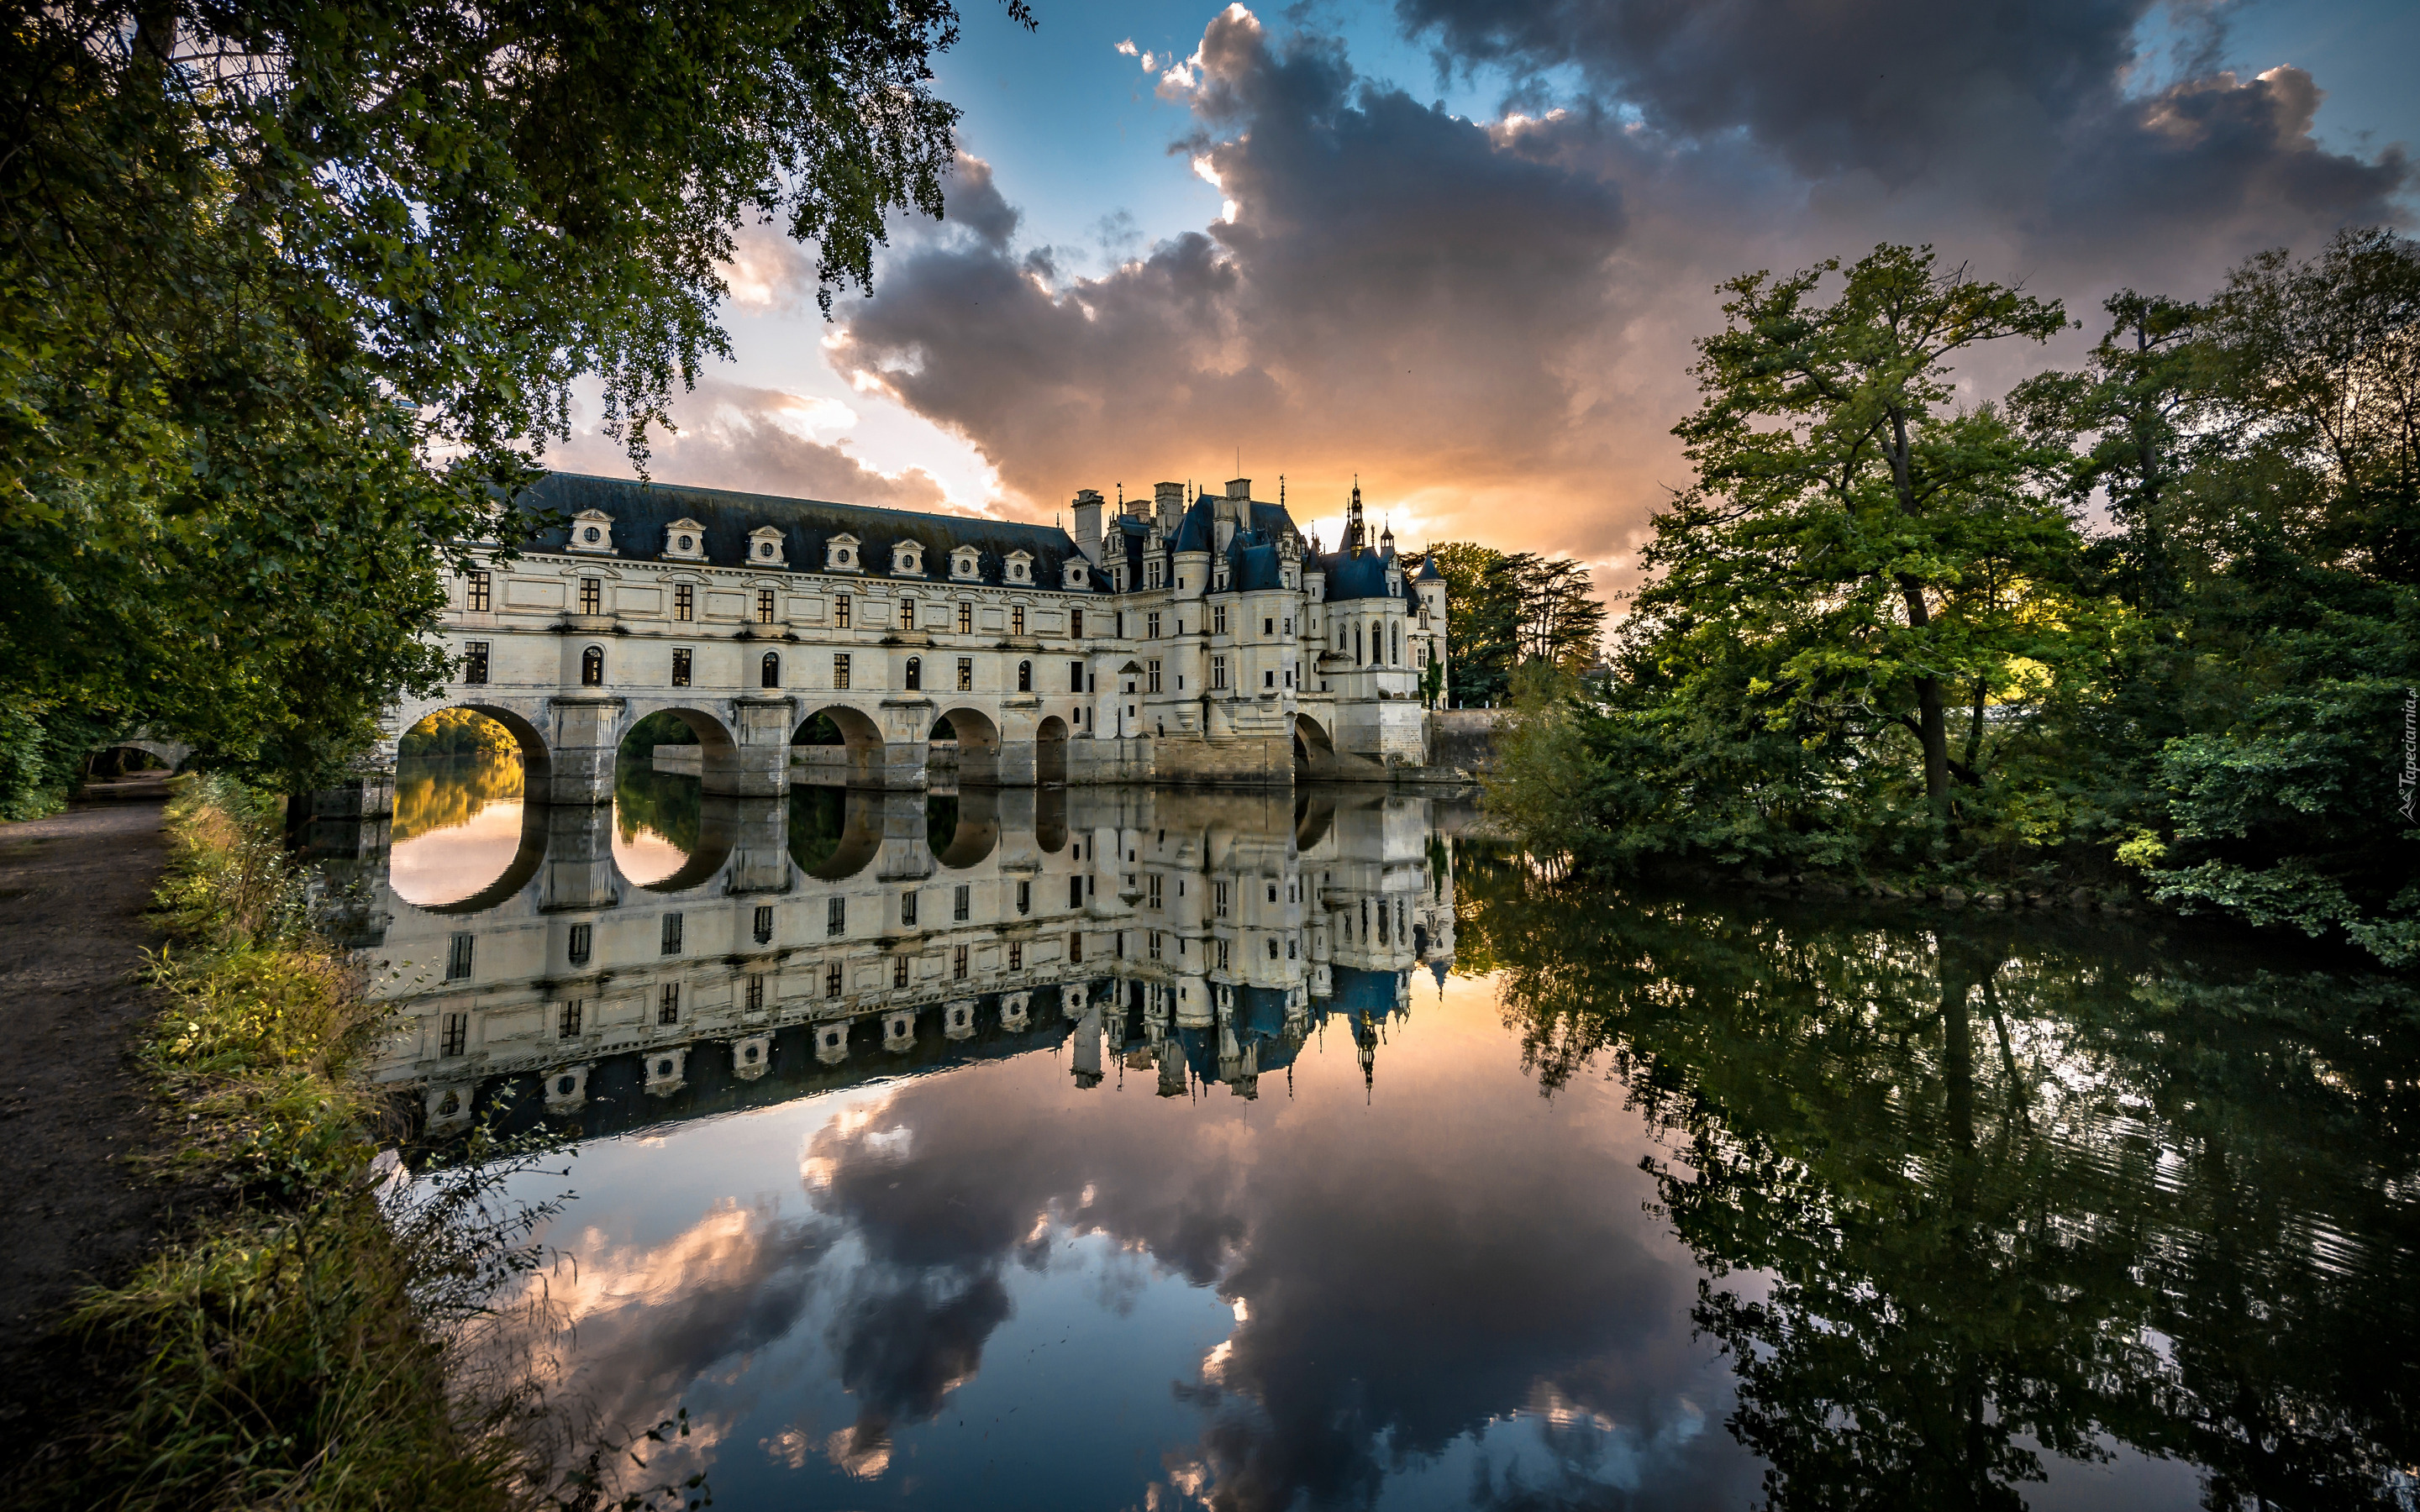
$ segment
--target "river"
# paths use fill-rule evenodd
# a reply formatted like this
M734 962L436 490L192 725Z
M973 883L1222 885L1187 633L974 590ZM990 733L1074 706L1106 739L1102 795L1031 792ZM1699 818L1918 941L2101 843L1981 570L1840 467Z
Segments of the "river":
M706 1471L717 1507L1147 1508L2109 1507L2414 1505L2420 1026L2411 984L2278 948L2103 916L1897 911L1576 886L1478 836L1468 805L1362 789L1245 795L1136 789L882 795L802 787L782 805L706 797L693 777L626 764L610 812L524 810L510 765L408 763L391 843L335 865L361 886L346 919L399 1013L380 1073L425 1111L424 1161L476 1118L561 1148L517 1181L534 1200L572 1193L546 1226L563 1382L611 1423L690 1418L655 1472Z

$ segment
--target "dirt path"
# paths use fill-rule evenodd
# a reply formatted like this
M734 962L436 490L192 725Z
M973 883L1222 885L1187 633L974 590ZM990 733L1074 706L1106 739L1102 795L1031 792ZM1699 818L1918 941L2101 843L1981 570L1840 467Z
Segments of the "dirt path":
M77 1396L74 1351L45 1336L49 1320L88 1280L117 1280L132 1271L168 1215L172 1191L132 1173L123 1157L159 1136L147 1095L127 1057L134 1032L147 1010L145 993L129 980L140 964L139 950L160 938L144 915L164 862L161 782L113 783L54 818L0 826L0 1018L11 1054L0 1079L0 1423L17 1419L41 1404L58 1407Z

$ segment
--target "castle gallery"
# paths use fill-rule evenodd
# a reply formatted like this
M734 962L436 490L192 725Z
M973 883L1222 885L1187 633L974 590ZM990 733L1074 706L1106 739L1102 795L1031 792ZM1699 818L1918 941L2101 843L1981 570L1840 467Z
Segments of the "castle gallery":
M1147 780L1280 785L1303 778L1378 778L1421 770L1428 762L1427 702L1441 702L1448 662L1445 584L1432 563L1408 572L1390 533L1369 535L1357 486L1337 548L1328 550L1239 478L1215 495L1163 482L1150 498L1110 504L1094 489L1078 493L1065 529L556 473L522 496L549 524L517 558L457 577L443 629L458 672L442 695L398 709L398 733L438 707L473 707L504 723L521 742L535 795L554 802L607 802L618 742L643 717L669 711L697 733L706 791L746 795L785 791L794 767L864 787L923 787L931 757L946 749L961 782L1006 784Z

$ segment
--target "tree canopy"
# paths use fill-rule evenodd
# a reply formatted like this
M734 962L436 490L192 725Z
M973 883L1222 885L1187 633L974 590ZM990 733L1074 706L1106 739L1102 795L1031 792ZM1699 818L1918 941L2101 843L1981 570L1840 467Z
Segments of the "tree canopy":
M1977 341L2045 338L2065 320L2057 307L1940 267L1928 250L1884 246L1857 263L1732 280L1726 329L1700 343L1703 404L1678 426L1698 481L1655 519L1646 582L1617 635L1614 679L1572 707L1549 764L1516 764L1498 796L1507 814L1556 815L1555 845L1614 867L1680 858L1742 868L1812 866L2038 887L2136 885L2164 903L2349 940L2393 963L2420 958L2420 825L2402 806L2411 670L2420 663L2420 246L2374 229L2346 232L2311 258L2264 253L2199 301L2125 290L2107 301L2105 333L2082 367L2028 379L1999 402L1952 406L1955 357Z
M16 591L0 603L8 771L48 771L84 721L146 726L292 782L322 779L368 739L380 708L444 673L423 632L442 605L442 563L462 561L569 419L575 383L601 382L607 424L642 464L674 392L727 347L717 312L738 228L759 220L815 247L822 294L867 280L891 210L939 213L956 113L932 93L929 56L956 38L954 7L932 0L752 5L221 5L194 0L12 6L0 42L0 102L10 147L0 162L0 548Z
M1446 582L1450 701L1464 707L1504 704L1511 697L1514 671L1525 664L1541 663L1567 672L1578 672L1598 659L1606 609L1594 593L1586 563L1572 559L1503 552L1469 542L1448 542L1405 558L1407 569L1417 571L1423 562L1434 561Z

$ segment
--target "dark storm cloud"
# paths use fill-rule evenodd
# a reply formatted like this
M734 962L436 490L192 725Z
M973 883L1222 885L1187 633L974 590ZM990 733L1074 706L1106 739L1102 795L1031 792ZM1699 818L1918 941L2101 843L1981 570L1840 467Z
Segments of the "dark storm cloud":
M1164 94L1191 104L1196 131L1179 148L1229 201L1221 218L1094 278L1070 275L1051 249L1016 246L1014 212L981 165L970 165L943 231L907 238L868 301L846 308L836 363L973 441L1029 509L1049 510L1077 487L1219 475L1237 446L1249 474L1289 473L1298 515L1332 514L1357 471L1382 509L1409 507L1426 532L1612 558L1686 472L1668 428L1694 406L1690 341L1720 325L1716 283L1736 272L1860 255L1881 239L1930 243L1979 274L2061 298L2086 319L2120 285L2195 296L2260 247L2314 244L2338 224L2392 220L2408 166L2396 147L2365 160L2322 149L2311 136L2320 88L2291 66L2240 78L2195 60L2138 59L2133 37L2145 4L2070 0L2045 7L1590 0L1401 0L1399 18L1451 68L1510 69L1526 113L1474 124L1355 74L1342 43L1311 35L1274 39L1240 6L1221 13ZM1965 374L1979 393L2063 354L2031 349L1978 357ZM2160 88L2137 87L2154 63L2183 76Z
M987 174L965 185L974 236L941 236L904 252L884 269L873 299L848 310L839 363L981 444L1014 488L1044 506L1078 486L1104 486L1103 466L1132 457L1135 483L1193 471L1239 444L1264 474L1297 458L1339 494L1356 458L1400 472L1528 471L1502 449L1540 450L1570 414L1574 393L1554 366L1575 338L1604 321L1613 294L1606 270L1622 234L1621 192L1591 163L1573 165L1518 133L1497 133L1356 79L1337 43L1312 39L1276 49L1249 14L1233 9L1209 26L1199 69L1201 134L1181 147L1237 207L1233 217L1169 240L1100 278L1062 278L1048 250L1019 254L985 229L1001 224ZM1565 129L1605 135L1606 124Z
M1976 220L2017 227L2039 258L2068 242L2099 255L2157 238L2185 237L2195 254L2213 241L2231 257L2248 231L2256 245L2323 232L2343 222L2385 220L2407 168L2397 148L2368 162L2319 150L2308 134L2320 95L2307 73L2284 66L2249 80L2208 69L2151 94L2131 93L2130 79L2159 60L2139 56L2133 39L2151 0L2055 0L2022 6L1962 6L1906 0L1820 5L1786 0L1397 0L1405 31L1431 40L1443 66L1500 65L1529 75L1519 94L1545 93L1537 70L1575 67L1598 97L1637 108L1651 127L1679 139L1742 131L1813 183L1861 174L1937 208L1945 191L1972 207L1924 238L1949 245Z

